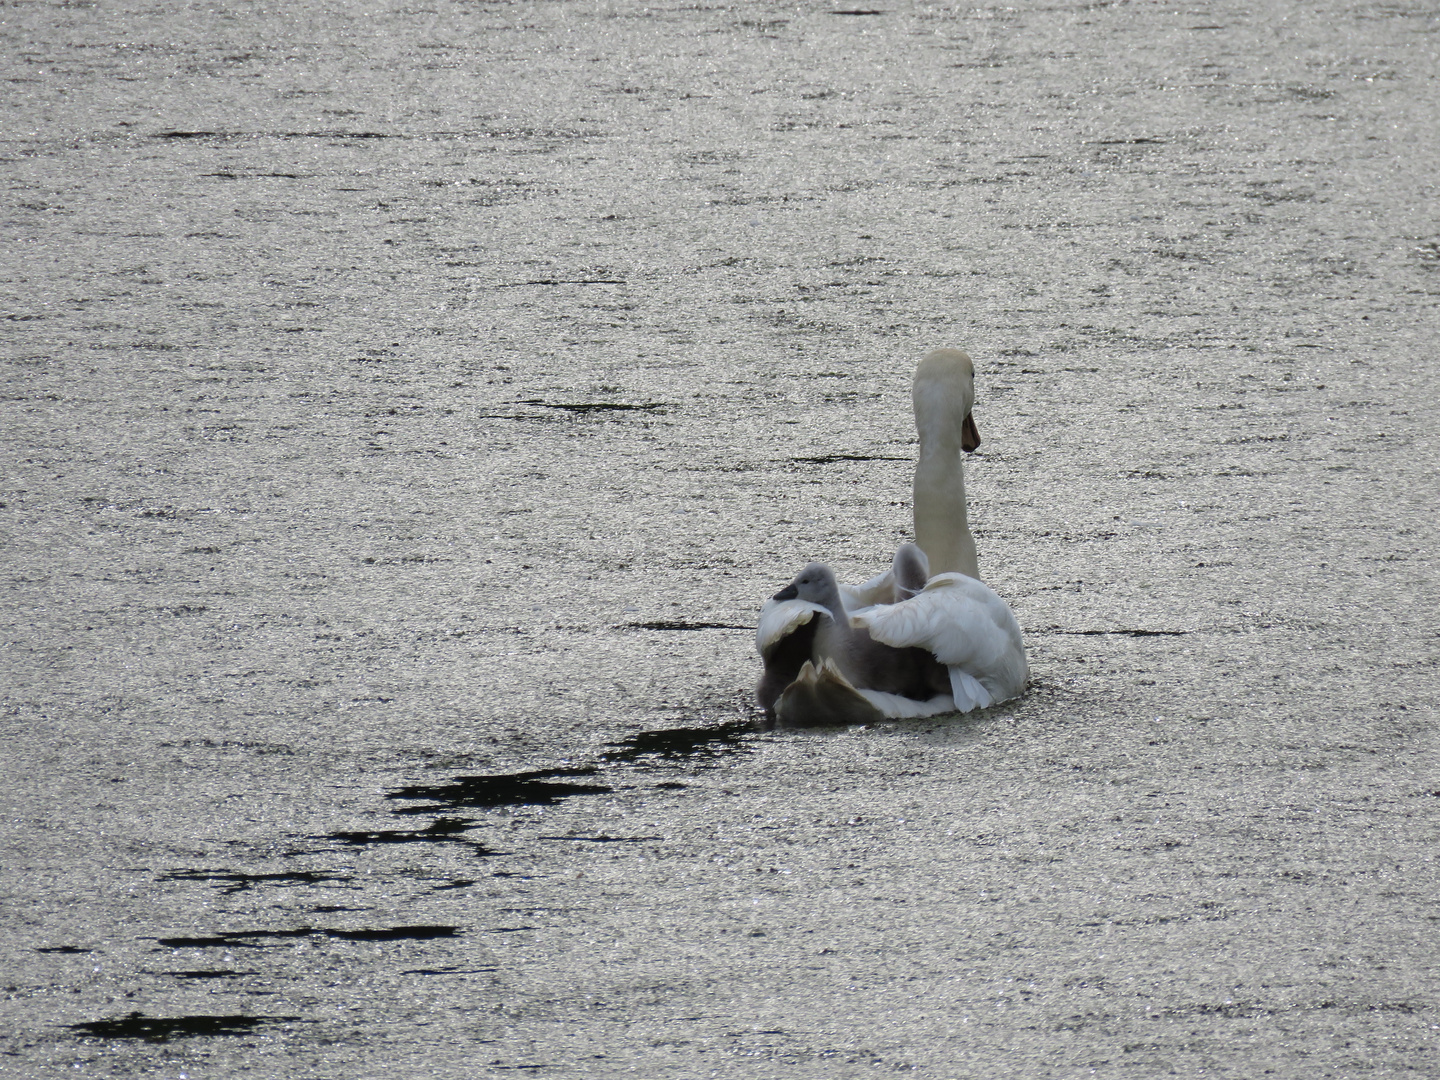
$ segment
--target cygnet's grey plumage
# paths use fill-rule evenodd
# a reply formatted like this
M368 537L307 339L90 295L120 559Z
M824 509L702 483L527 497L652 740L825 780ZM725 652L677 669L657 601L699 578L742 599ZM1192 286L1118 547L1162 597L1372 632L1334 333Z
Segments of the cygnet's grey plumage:
M914 647L896 648L873 639L867 630L853 626L843 605L837 581L832 570L823 563L810 563L774 599L778 601L797 599L818 605L828 611L829 617L818 619L811 647L812 659L817 666L829 659L853 688L879 691L922 700L950 689L949 677L945 667L923 648ZM907 559L905 571L908 583L914 580L914 563Z
M894 604L911 598L923 590L929 578L929 561L923 550L913 543L905 543L898 549L892 562L892 572Z
M818 663L804 662L796 678L783 690L774 705L773 715L779 727L805 727L875 723L885 720L885 714L846 680L832 660L827 659Z

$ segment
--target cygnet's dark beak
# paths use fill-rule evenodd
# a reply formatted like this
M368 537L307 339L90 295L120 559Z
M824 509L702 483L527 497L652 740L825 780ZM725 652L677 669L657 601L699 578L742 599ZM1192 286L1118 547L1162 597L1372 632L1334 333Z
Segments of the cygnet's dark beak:
M779 601L794 599L798 597L798 588L793 582L775 594L772 599Z

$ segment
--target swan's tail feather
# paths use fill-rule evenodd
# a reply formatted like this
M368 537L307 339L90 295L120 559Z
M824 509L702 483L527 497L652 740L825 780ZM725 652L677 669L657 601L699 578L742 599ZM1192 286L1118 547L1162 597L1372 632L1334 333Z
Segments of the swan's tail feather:
M986 708L995 702L992 695L977 679L957 667L948 668L956 711L967 712L977 708Z

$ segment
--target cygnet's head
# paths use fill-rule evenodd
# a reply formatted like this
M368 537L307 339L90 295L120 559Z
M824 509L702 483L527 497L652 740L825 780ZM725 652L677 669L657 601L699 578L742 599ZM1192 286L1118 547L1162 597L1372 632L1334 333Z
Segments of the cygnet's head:
M929 576L929 561L924 552L914 543L906 543L897 550L892 563L895 602L900 602L910 598L922 591Z
M786 587L774 595L775 600L799 599L825 605L837 590L836 581L833 571L826 564L811 562Z

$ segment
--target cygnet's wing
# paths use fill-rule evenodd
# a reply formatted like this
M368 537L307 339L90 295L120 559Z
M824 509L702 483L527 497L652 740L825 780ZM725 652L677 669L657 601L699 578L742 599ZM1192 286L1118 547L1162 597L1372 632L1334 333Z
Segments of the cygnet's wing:
M892 568L857 586L838 585L843 605L848 612L883 603L890 603L894 598L894 580Z
M808 661L803 664L797 676L784 690L775 703L774 712L777 723L784 727L805 727L877 722L884 719L884 714L870 701L868 692L857 690L843 675L833 661L827 658L817 667Z
M783 727L804 727L878 722L882 720L926 717L956 711L956 700L950 695L938 695L924 702L895 694L856 688L844 676L832 660L826 658L818 667L809 661L803 664L794 680L787 685L776 702L773 709L777 722Z
M817 631L822 622L830 618L829 613L820 605L797 599L781 601L770 599L762 608L756 641L763 660L763 671L756 688L756 702L769 715L784 691L796 678L802 667L810 661Z
M799 599L783 600L770 599L762 606L756 638L757 650L765 658L786 638L808 623L818 615L828 616L828 611L821 605Z
M1003 701L1020 693L1029 675L1020 628L1007 604L985 584L967 575L949 572L931 578L922 592L907 601L852 613L852 624L867 628L874 639L897 648L923 647L949 668L957 709L962 711Z

